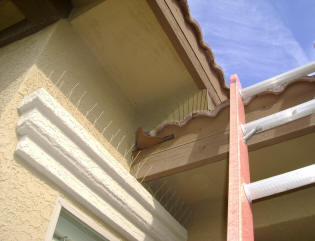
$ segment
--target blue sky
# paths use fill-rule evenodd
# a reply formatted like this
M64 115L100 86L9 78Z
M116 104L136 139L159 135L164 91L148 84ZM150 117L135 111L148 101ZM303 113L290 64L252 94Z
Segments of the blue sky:
M205 41L209 44L213 51L217 62L223 69L228 83L230 74L237 73L242 83L243 87L245 87L315 60L315 49L313 45L315 38L315 0L188 0L192 16L196 19L201 26Z

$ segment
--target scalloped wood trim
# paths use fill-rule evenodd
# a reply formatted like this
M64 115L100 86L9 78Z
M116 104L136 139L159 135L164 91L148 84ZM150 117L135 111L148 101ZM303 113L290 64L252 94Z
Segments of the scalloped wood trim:
M193 112L189 114L181 121L165 121L160 124L148 133L147 133L145 138L150 142L150 137L155 138L165 129L171 127L177 127L181 128L188 124L192 120L201 117L206 117L215 118L221 111L229 106L229 101L224 101L213 110L211 111L201 111ZM294 80L286 84L281 86L276 89L266 91L243 102L246 106L250 106L253 101L254 100L258 101L263 102L266 96L275 95L280 95L284 93L288 87L294 86L295 84L302 83L315 83L315 76L306 76ZM143 144L144 140L137 139L143 137L137 136L136 143L142 142ZM146 144L146 148L150 148L150 144Z
M225 79L223 69L216 63L215 59L214 54L209 45L204 41L202 31L200 26L196 20L191 16L189 6L187 0L177 0L177 2L180 8L186 22L191 28L193 31L196 39L200 48L203 52L206 57L207 57L209 66L216 74L220 84L221 90L223 92L228 96L229 94L229 87L226 82Z

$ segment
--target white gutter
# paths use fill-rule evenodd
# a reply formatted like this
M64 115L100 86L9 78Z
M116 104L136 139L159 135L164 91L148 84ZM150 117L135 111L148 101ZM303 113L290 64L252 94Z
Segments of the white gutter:
M309 166L292 171L279 175L248 184L244 184L243 186L248 200L251 202L254 200L262 198L283 192L297 188L314 183L315 183L315 164Z
M247 99L248 98L256 95L264 91L276 88L282 85L300 77L302 77L311 73L315 72L315 62L311 62L311 63L305 65L289 71L271 78L258 83L254 85L248 87L241 90L240 93L243 99Z
M309 101L293 107L287 109L268 116L261 118L245 124L241 125L243 132L245 141L250 138L253 134L265 131L266 130L282 125L295 120L312 114L315 113L315 99Z

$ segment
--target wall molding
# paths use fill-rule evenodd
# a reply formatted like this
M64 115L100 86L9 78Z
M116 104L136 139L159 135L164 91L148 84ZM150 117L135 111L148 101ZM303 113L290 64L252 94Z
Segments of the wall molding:
M187 240L187 232L161 205L127 170L123 168L113 156L92 136L51 96L43 89L39 89L24 98L19 110L21 116L17 126L17 131L19 135L19 140L16 150L16 154L48 178L76 200L100 218L128 240L152 240L171 241Z

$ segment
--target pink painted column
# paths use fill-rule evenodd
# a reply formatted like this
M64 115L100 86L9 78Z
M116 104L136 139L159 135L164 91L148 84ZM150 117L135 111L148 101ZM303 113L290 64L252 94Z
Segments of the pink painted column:
M228 218L227 237L227 241L254 241L253 222L251 204L247 199L242 184L250 182L248 151L247 145L243 140L243 134L240 125L245 123L245 115L243 102L240 93L241 86L237 75L232 75L230 79L230 136L229 167L228 206Z

